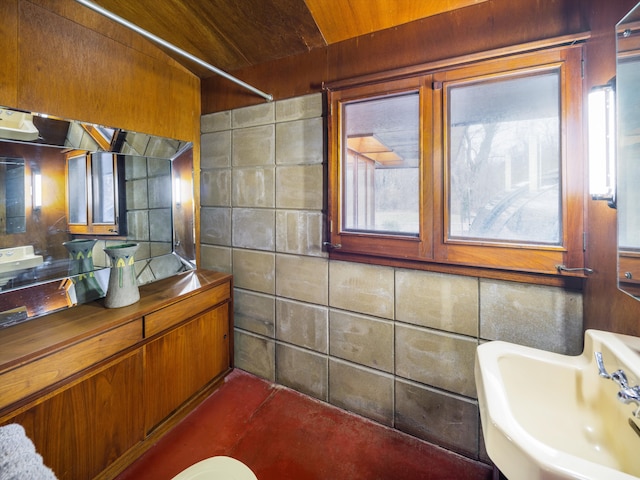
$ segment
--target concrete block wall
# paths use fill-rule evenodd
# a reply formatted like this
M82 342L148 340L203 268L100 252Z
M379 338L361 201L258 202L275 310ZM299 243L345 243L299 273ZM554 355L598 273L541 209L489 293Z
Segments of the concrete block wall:
M95 267L110 267L111 263L103 249L108 246L131 242L138 243L138 248L135 254L135 265L138 284L142 285L184 271L185 267L173 253L172 210L171 195L166 194L172 190L171 175L171 162L168 158L138 155L125 155L125 178L127 226L127 239L108 240L100 239L93 248L93 258ZM161 142L152 142L145 136L147 148L146 152L152 155L154 152L164 157L168 157L178 143L173 141Z
M201 201L201 267L233 273L235 285L235 351L236 367L478 460L489 461L483 449L474 377L475 350L479 342L500 339L562 353L578 354L582 344L582 294L549 287L330 260L322 249L326 187L323 172L325 157L322 95L317 94L202 116Z

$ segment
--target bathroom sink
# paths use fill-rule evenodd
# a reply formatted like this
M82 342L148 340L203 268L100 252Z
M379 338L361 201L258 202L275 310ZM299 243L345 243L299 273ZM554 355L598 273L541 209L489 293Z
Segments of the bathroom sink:
M11 274L18 271L39 266L43 263L43 256L34 254L33 246L19 246L4 249L0 249L0 275Z
M640 382L640 338L589 329L585 334L584 352L577 356L567 356L496 340L480 345L477 350L475 372L482 426L487 453L498 468L509 479L585 479L629 480L640 476L640 420L633 415L639 407L634 404L623 404L617 397L620 386L611 379L600 377L594 353L601 352L604 365L608 372L624 369L631 387Z
M39 136L39 132L33 122L33 116L28 113L4 109L0 107L0 138L22 141L30 141L37 140Z

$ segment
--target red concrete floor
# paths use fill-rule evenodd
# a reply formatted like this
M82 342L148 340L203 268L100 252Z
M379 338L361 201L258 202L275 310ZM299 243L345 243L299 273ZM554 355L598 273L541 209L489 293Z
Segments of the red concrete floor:
M492 468L461 456L283 387L268 382L240 370L235 370L226 378L225 383L139 459L120 475L117 480L169 479L192 464L211 456L222 455L234 457L249 466L260 480L488 480L492 478Z

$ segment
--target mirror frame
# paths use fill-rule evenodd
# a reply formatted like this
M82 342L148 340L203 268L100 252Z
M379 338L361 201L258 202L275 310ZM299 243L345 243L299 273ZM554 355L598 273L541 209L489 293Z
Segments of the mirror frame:
M144 157L148 159L164 159L170 161L171 203L171 252L155 256L152 251L149 257L135 262L140 285L196 268L196 246L195 203L193 156L193 144L187 141L167 138L74 120L65 119L46 114L0 106L0 112L13 112L26 115L39 133L25 135L21 138L15 138L14 132L9 132L11 139L2 135L7 131L0 127L0 145L7 143L59 148L61 152L80 150L88 152L106 152L121 155L125 158L134 157ZM67 274L26 284L0 291L0 329L83 303L68 293L77 279L68 268ZM92 272L105 293L110 269L106 266L96 266ZM175 269L153 268L152 261L159 265L161 259L170 261L163 264L175 265ZM101 241L122 243L130 240L120 238L116 240L96 235ZM182 196L177 203L174 195L178 190ZM105 296L101 293L85 301L90 301ZM66 229L70 239L76 238Z

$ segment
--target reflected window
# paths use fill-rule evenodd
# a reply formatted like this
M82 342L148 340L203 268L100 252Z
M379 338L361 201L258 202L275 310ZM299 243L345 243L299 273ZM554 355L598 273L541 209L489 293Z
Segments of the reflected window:
M88 198L86 153L82 153L68 157L67 162L67 205L70 224L87 224L88 219L87 206Z
M75 234L114 235L121 235L126 234L126 215L119 216L120 207L125 212L124 183L124 157L106 152L89 153L81 152L67 155L67 209L69 217L69 232Z
M92 205L92 215L93 223L102 224L114 224L116 220L115 208L116 204L115 197L115 186L114 155L109 153L93 153L91 157Z

